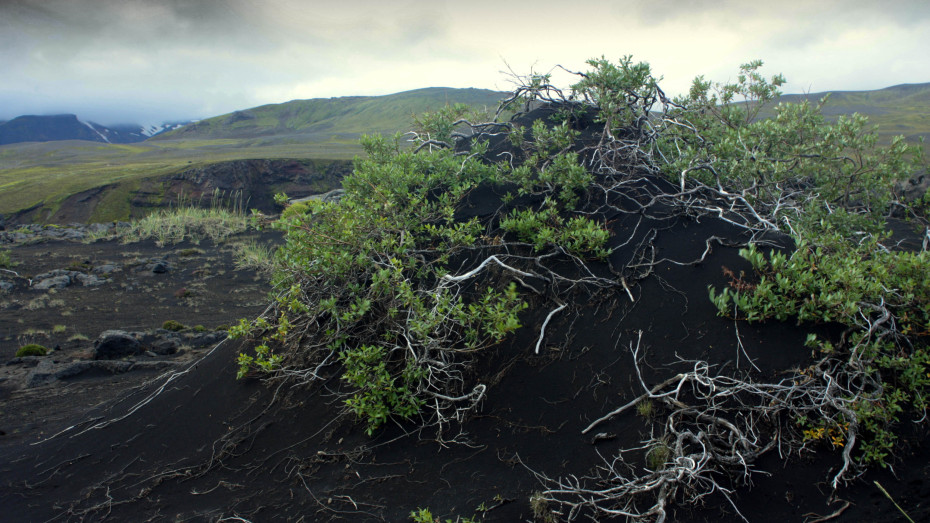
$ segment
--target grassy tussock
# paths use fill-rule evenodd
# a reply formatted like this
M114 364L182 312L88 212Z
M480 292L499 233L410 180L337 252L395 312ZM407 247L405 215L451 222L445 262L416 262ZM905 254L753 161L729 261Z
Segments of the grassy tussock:
M241 194L237 194L230 200L218 191L212 195L210 208L201 207L191 202L186 204L182 198L177 207L158 211L119 229L115 235L125 244L154 238L160 246L174 244L187 240L197 243L206 238L216 243L222 242L231 236L248 230L251 225L250 217L245 213Z
M196 243L203 239L209 239L215 242L222 242L231 235L246 231L249 227L249 218L243 214L221 209L182 208L153 214L132 223L119 234L125 244L152 238L162 245L175 244L188 239Z

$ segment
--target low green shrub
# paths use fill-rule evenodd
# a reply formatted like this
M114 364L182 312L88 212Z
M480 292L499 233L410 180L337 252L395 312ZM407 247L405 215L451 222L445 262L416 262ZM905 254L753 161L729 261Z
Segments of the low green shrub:
M9 250L0 250L0 269L12 269L17 265L11 258Z
M163 323L162 328L169 331L178 332L186 329L186 326L179 322L174 320L168 320Z
M42 345L36 344L28 344L16 350L15 357L40 356L44 356L48 353L48 349Z

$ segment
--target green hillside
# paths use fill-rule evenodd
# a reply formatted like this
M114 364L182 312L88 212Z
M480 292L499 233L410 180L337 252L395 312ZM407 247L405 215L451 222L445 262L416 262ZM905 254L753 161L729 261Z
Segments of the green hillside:
M314 141L329 140L336 141L355 140L362 133L390 133L409 130L413 115L435 110L452 103L461 103L494 110L507 93L478 89L426 88L384 96L368 97L345 97L322 99L296 100L279 104L270 104L207 119L155 137L152 141L208 139L302 136Z
M464 103L480 108L495 109L505 93L474 89L429 88L383 96L301 100L258 107L207 119L146 141L129 145L107 144L83 141L33 142L0 146L0 215L6 215L38 205L53 209L64 199L79 192L117 182L123 185L149 177L175 173L200 165L243 159L308 159L349 160L362 152L357 140L362 133L409 131L413 115L441 108L448 103Z

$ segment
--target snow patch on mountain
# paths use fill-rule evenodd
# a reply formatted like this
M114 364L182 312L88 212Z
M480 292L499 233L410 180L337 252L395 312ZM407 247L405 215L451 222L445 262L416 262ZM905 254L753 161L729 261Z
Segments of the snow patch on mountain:
M104 141L107 143L111 143L110 139L102 133L100 131L96 126L96 125L77 118L78 121L90 129L100 137Z

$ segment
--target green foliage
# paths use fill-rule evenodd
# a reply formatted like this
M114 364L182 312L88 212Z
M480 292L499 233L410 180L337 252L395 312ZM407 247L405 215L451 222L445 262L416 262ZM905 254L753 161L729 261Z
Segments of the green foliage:
M187 328L186 326L179 322L175 320L166 320L162 326L163 329L175 332L179 332Z
M850 403L857 421L868 436L859 446L860 458L863 462L885 463L896 440L892 427L906 408L922 411L927 408L930 383L930 349L925 341L930 324L930 252L887 251L875 238L853 246L836 235L830 239L820 237L818 246L802 240L791 255L775 252L763 253L754 245L740 251L741 255L752 263L759 281L741 289L725 288L719 294L711 287L710 296L722 315L753 321L797 319L798 323L840 323L852 329L846 345L840 348L811 334L807 343L824 354L833 354L861 364L864 372L878 385ZM893 322L898 342L877 328L887 321ZM838 427L835 423L827 427L808 426L806 430L829 434ZM808 439L820 439L806 432Z
M605 128L612 133L631 126L637 127L644 122L652 105L658 100L658 81L652 76L649 64L644 62L633 63L631 56L624 56L615 64L603 57L596 59L592 59L585 62L592 68L583 75L583 79L572 86L573 93L598 107L598 120L605 123Z
M428 508L418 508L417 510L411 511L410 516L411 520L415 523L439 523L440 519L434 516ZM443 521L446 523L480 523L480 520L475 518L459 516L454 519L447 518Z
M747 201L785 231L807 237L830 227L846 227L873 232L880 230L883 216L892 204L894 183L908 178L921 160L920 154L901 137L893 139L889 147L877 149L877 134L867 126L868 118L858 114L840 116L835 122L828 122L822 112L827 100L777 105L772 118L756 118L764 105L781 95L778 89L786 80L779 74L767 79L758 72L763 62L755 61L742 65L736 83L714 84L698 76L688 95L675 100L680 107L669 115L686 123L667 128L659 140L659 152L669 161L661 167L669 177L682 183L694 179L730 192L743 194Z
M15 356L16 357L40 356L44 356L48 353L48 349L42 345L36 344L28 344L21 347L16 351Z
M646 462L647 466L650 470L657 471L665 468L667 462L671 454L671 448L664 442L659 442L649 449L646 454Z
M401 147L399 137L364 137L367 158L357 160L354 173L343 181L345 195L337 204L309 200L300 212L286 213L274 226L286 233L286 244L276 253L273 285L282 290L276 297L276 315L240 324L229 332L233 336L257 340L254 352L239 355L240 377L253 370L274 371L288 360L325 359L330 352L342 366L342 380L351 390L346 406L366 422L369 435L391 417L406 418L417 414L427 398L448 393L430 369L431 361L466 355L494 344L521 326L517 314L526 307L513 284L475 289L467 293L447 284L437 285L448 272L447 263L464 250L472 248L484 229L478 220L456 221L455 207L477 184L498 181L502 169L473 158L461 159L445 148L417 153ZM439 129L460 115L457 107L428 116L427 123ZM308 354L299 349L301 341L311 337L320 351Z
M304 202L299 202L288 205L282 212L281 217L285 219L289 219L299 215L303 215L309 213L311 209L311 205L309 201L302 201Z
M569 151L578 133L570 127L566 118L559 124L548 126L541 120L534 121L531 128L532 140L523 140L521 130L514 133L516 145L527 151L527 157L521 165L511 170L506 176L507 180L519 185L519 194L554 194L557 201L553 203L569 210L574 209L578 201L578 194L588 188L594 179L592 174L580 164L578 154Z
M431 140L449 145L453 143L452 136L456 123L460 120L474 119L475 114L472 108L466 104L459 103L446 106L434 112L425 112L413 117L415 131L422 141Z
M529 209L515 210L501 220L500 226L503 230L514 233L522 241L531 243L537 252L554 245L562 246L567 252L582 257L605 258L609 253L606 247L610 234L608 230L590 218L583 216L577 216L566 220L557 214L554 207L546 206L538 212Z
M655 404L652 400L645 399L636 404L636 413L647 420L651 420L656 414L656 409Z
M393 377L387 368L386 348L382 347L364 345L353 350L346 350L339 354L345 366L343 378L354 386L358 392L347 401L347 405L360 417L367 419L369 435L392 415L403 417L409 417L418 412L425 401L415 395L417 385L426 375L426 371L417 365L416 361L408 360L407 365L399 377Z
M0 269L12 269L17 265L11 258L9 250L0 250Z

